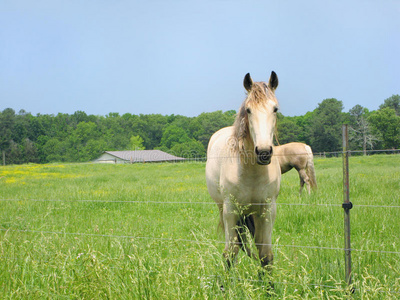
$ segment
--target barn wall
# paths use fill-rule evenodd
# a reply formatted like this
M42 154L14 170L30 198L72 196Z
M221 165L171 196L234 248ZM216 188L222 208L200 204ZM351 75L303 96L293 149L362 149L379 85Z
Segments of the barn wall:
M103 153L98 159L94 160L95 163L127 163L127 161L121 159L111 155L107 153Z

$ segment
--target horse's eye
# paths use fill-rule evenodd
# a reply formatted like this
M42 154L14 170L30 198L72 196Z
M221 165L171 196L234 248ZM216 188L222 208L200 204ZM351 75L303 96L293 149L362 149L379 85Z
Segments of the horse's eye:
M249 115L251 112L250 108L247 108L246 110Z
M278 107L274 107L274 111L273 109L274 113L277 113L278 109Z

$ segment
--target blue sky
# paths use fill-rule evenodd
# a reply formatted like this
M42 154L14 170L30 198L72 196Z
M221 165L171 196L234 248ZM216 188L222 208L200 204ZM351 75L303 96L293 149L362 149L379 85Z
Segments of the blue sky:
M252 1L202 0L138 1L116 0L112 1L90 0L28 1L0 0L0 110L10 107L17 111L23 109L34 114L72 113L79 110L90 114L105 115L111 112L142 114L156 113L195 116L203 112L237 109L244 99L243 77L249 71L254 81L267 81L272 70L278 74L280 83L276 92L283 115L302 115L315 109L322 100L333 97L344 102L344 112L359 104L374 111L387 98L400 92L400 1L371 1L367 0L341 1Z

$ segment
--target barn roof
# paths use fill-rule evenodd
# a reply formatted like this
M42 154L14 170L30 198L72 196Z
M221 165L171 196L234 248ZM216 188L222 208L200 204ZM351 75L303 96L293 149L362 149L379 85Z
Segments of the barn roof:
M103 152L120 159L125 160L128 162L156 162L177 161L181 161L185 158L178 157L167 153L160 150L136 150L134 151L107 151Z

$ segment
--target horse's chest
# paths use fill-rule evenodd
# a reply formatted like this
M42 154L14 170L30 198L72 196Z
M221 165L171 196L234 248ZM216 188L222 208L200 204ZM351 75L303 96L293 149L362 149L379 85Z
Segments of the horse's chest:
M259 202L263 201L267 198L268 198L271 191L271 190L267 181L261 179L255 178L251 179L247 179L242 181L247 182L245 185L246 187L241 194L240 197L244 202Z
M277 160L275 160L267 167L263 168L255 165L254 168L241 168L236 164L225 165L226 169L223 170L220 182L220 191L222 194L224 199L228 199L232 197L241 204L260 203L264 203L270 199L275 199L279 192L280 174L280 169Z
M263 202L267 199L273 196L274 192L270 185L272 185L266 179L254 176L244 176L236 180L230 181L228 184L229 188L227 189L231 195L238 201L242 203L254 203Z

